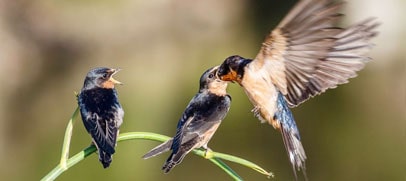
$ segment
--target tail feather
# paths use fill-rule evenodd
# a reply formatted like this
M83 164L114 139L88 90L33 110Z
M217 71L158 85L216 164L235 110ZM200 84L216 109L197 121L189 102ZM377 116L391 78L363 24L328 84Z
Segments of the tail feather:
M166 162L162 168L162 170L165 172L163 173L167 173L173 168L177 165L180 164L188 152L185 152L181 151L177 153L172 153L171 155Z
M108 153L104 151L100 150L99 153L99 160L102 164L104 168L108 168L110 165L112 161L112 154Z
M295 178L297 181L297 177L296 170L300 171L301 170L305 178L305 180L309 180L307 178L305 161L307 158L302 144L301 143L300 138L296 137L294 131L282 127L281 130L283 141L290 161L292 165L293 173L294 171Z
M177 149L179 151L175 152L172 152L170 156L168 158L162 169L165 172L163 173L168 173L172 168L181 163L185 156L195 148L196 148L199 141L201 141L199 137L197 137L195 138L190 140L184 143L182 143L181 147Z
M114 147L113 150L102 150L97 143L93 140L94 141L90 144L93 145L94 145L98 151L99 160L102 164L104 169L105 168L108 168L110 165L112 161L112 156L115 152Z
M161 154L170 150L173 140L174 139L171 139L157 146L151 150L143 156L142 157L143 159L147 159Z
M291 162L296 181L297 178L296 170L300 171L301 170L306 180L308 180L307 178L305 161L307 158L302 144L300 138L299 131L296 125L293 115L290 110L286 101L280 92L278 96L277 106L278 110L276 111L274 119L279 122L283 140L290 162Z

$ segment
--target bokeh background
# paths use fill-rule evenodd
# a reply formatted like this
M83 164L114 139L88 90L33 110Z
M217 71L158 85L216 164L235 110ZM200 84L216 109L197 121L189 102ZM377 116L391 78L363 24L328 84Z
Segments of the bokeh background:
M255 56L265 35L276 25L296 1L234 0L207 0L203 1L169 0L142 1L138 0L97 1L93 0L36 0L0 0L0 79L2 86L0 91L0 173L2 180L39 180L59 162L62 141L67 122L77 105L74 93L82 87L84 77L89 69L100 66L119 67L124 69L115 77L126 84L117 88L121 102L126 112L121 132L136 131L150 131L170 136L174 135L177 122L186 105L198 89L198 80L203 71L222 62L227 56L237 54L246 57ZM406 6L405 0L351 0L343 10L346 15L340 23L344 27L373 15L383 24L379 27L380 36L372 40L376 45L369 55L375 59L350 82L310 100L293 110L308 157L307 166L308 175L311 180L406 180L406 93L405 50L406 27L404 10ZM273 172L276 180L294 180L293 174L280 134L268 125L262 124L250 113L252 107L239 85L230 84L229 91L233 98L231 110L209 145L216 151L228 153L248 159ZM229 176L208 161L191 154L167 176L162 173L161 167L168 154L142 161L141 156L159 143L150 141L128 141L119 143L111 168L104 170L94 154L61 175L60 180L230 180ZM78 152L89 145L90 139L79 118L74 127L71 154ZM229 163L245 180L268 180L263 176L247 168Z

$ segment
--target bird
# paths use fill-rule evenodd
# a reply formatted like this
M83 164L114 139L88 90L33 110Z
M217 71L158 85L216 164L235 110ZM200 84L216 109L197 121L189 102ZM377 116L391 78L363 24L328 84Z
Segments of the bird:
M254 107L252 111L257 118L263 123L268 123L281 132L283 140L296 180L297 180L296 170L301 170L307 181L305 160L307 159L301 140L298 128L290 109L299 105L309 99L324 92L328 89L336 88L338 85L347 83L349 78L357 76L357 71L361 70L370 59L366 54L375 45L369 41L378 34L376 28L379 24L375 18L370 18L345 28L334 25L344 16L338 11L345 3L332 0L301 0L294 6L276 27L266 37L258 53L254 59L245 58L238 55L230 56L223 61L218 70L218 75L221 80L236 82L242 87Z
M228 83L226 81L222 81L215 75L218 69L218 65L205 71L200 78L200 84L198 93L193 97L187 106L178 122L175 136L162 144L154 148L143 156L144 160L150 158L171 150L172 152L162 168L164 173L168 173L172 168L181 163L185 156L191 151L196 148L202 148L206 150L206 155L210 150L207 145L222 121L224 119L230 108L231 101L231 97L226 91Z
M115 152L117 138L121 124L123 123L124 111L118 100L118 95L114 85L119 84L123 84L112 77L122 69L115 69L103 67L99 68L95 68L89 71L86 76L83 87L78 95L78 103L83 123L87 131L92 136L92 142L96 147L98 151L99 160L105 168L109 167L112 161L112 156Z

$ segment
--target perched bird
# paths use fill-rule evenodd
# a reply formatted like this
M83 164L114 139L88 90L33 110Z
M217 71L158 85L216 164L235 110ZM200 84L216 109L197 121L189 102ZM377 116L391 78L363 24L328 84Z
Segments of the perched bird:
M177 125L176 135L171 139L156 147L143 156L144 160L170 150L173 150L163 167L164 172L167 173L175 166L181 163L184 157L191 151L196 148L202 147L208 151L207 145L229 110L231 101L231 97L226 92L227 82L219 80L216 74L218 66L211 68L204 72L200 79L200 87L198 92L189 103L184 112Z
M237 55L228 57L221 65L218 71L219 78L226 81L238 82L243 88L254 107L253 112L262 122L267 122L282 133L283 140L297 180L296 170L302 170L306 180L305 163L306 155L301 142L299 132L289 107L295 107L308 99L340 84L347 83L349 78L355 77L357 72L371 59L365 55L372 46L370 39L378 34L374 29L379 25L371 18L346 28L341 28L334 25L343 16L338 12L344 3L331 0L300 0L272 32L268 35L255 59L247 59Z
M116 141L119 133L119 128L123 121L124 112L118 100L118 96L115 88L115 84L123 84L111 77L121 69L100 68L96 68L89 71L85 79L83 88L78 96L78 102L83 122L86 129L91 136L94 144L97 148L100 162L102 163L104 168L108 168L112 160L112 156L115 152Z

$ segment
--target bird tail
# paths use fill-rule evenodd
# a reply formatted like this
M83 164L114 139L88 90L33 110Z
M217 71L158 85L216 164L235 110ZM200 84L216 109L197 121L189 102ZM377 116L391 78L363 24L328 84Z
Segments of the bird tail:
M280 92L278 96L277 107L278 109L275 114L275 118L279 122L283 140L290 162L291 162L296 181L297 178L296 170L300 171L301 170L306 180L308 180L307 178L305 161L307 158L302 144L300 139L300 135L293 116L283 96Z
M294 131L287 129L285 129L282 125L281 131L283 139L284 144L288 154L290 162L291 162L293 171L295 176L296 181L297 177L296 170L300 171L301 170L305 178L305 180L307 180L306 167L305 162L306 158L307 158L302 144L300 140L301 139L296 136L295 131Z
M179 151L178 153L172 153L162 168L162 170L165 172L163 173L168 173L172 168L181 163L184 158L188 152Z
M103 166L105 168L109 167L112 161L112 154L109 153L101 150L99 150L99 159Z
M170 150L173 140L174 139L171 139L157 146L151 150L143 156L142 157L143 159L147 159L158 155L168 151Z
M112 156L115 152L114 146L113 149L110 149L104 150L101 148L99 146L95 141L94 139L91 144L92 145L94 145L98 151L99 159L103 166L103 168L108 168L110 165L112 161Z
M197 137L196 139L192 139L182 144L179 148L175 149L172 148L173 151L162 168L162 170L165 172L163 173L168 173L172 168L181 163L185 156L191 151L195 148L199 146L197 146L199 140Z

